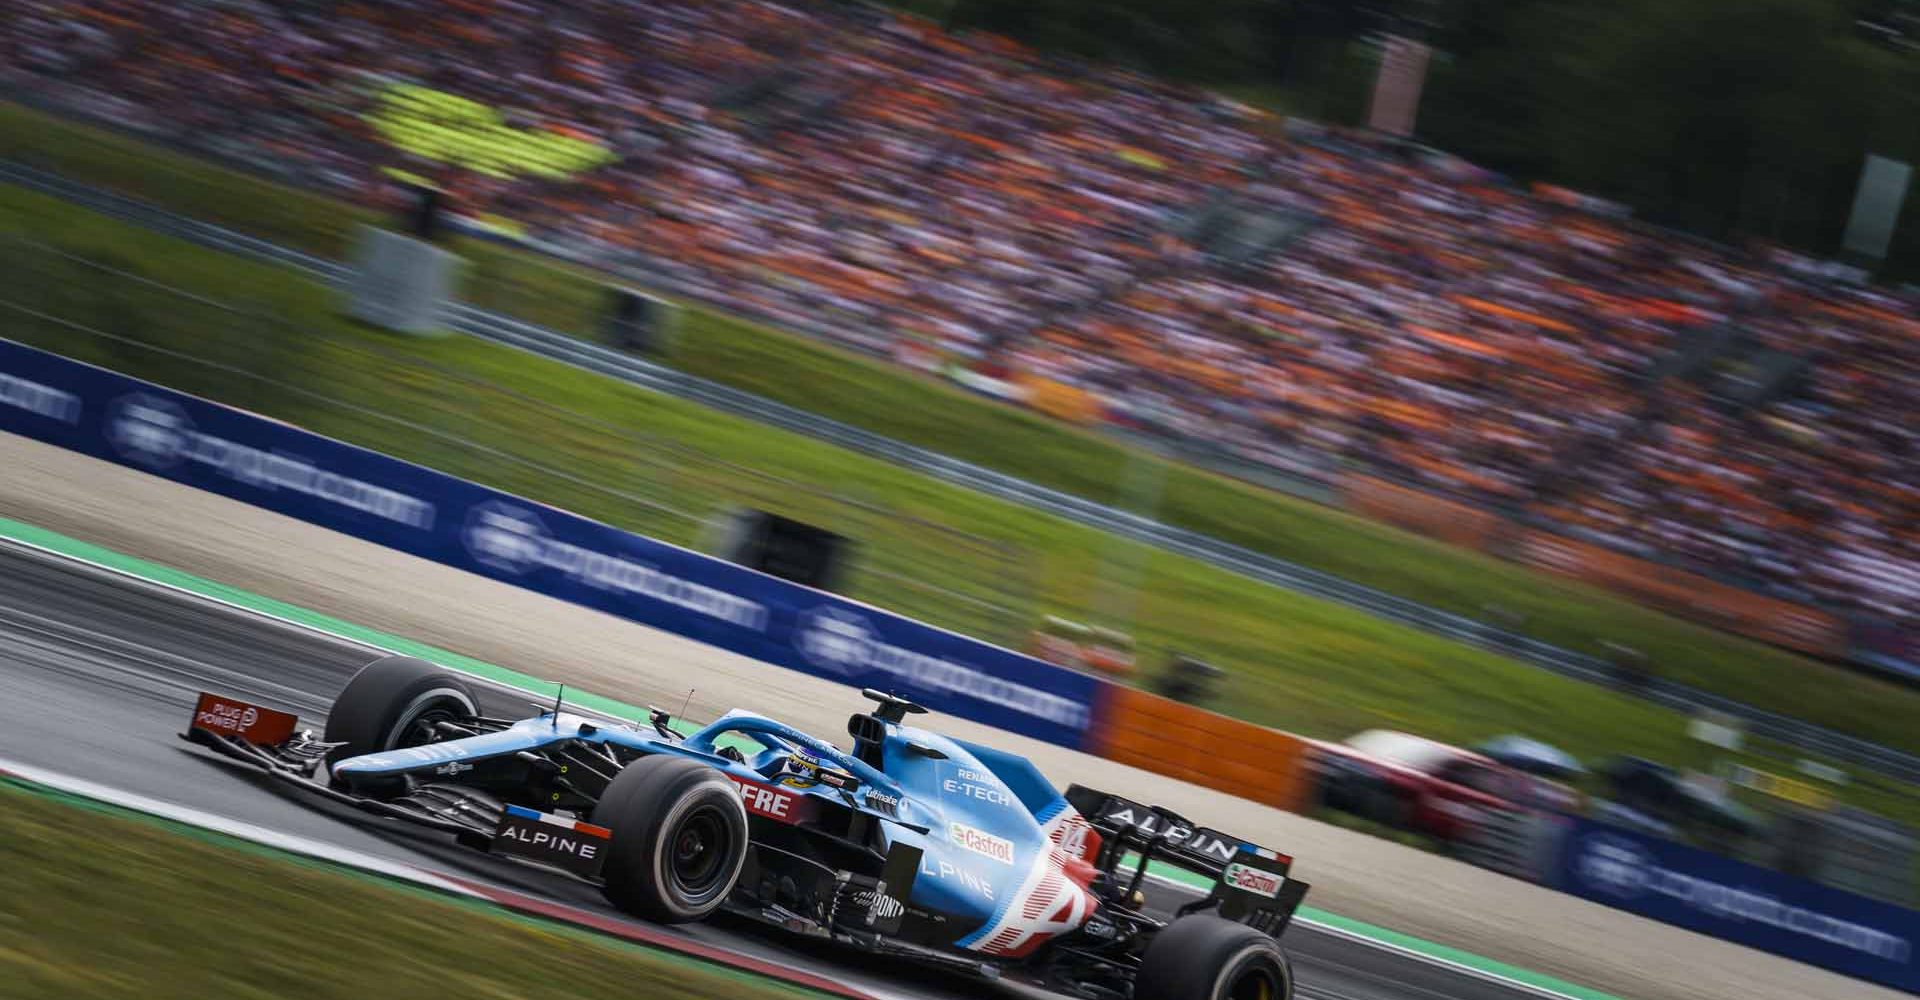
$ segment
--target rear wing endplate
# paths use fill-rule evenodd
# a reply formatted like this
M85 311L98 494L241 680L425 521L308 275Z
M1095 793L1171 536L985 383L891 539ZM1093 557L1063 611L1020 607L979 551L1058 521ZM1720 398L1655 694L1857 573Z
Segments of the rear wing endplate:
M1159 838L1158 858L1218 879L1238 857L1243 847L1256 848L1250 841L1192 824L1167 810L1149 806L1115 795L1075 784L1069 787L1065 796L1070 804L1083 815L1106 840L1123 833L1146 838ZM1292 858L1285 855L1275 855L1284 875Z
M1066 792L1067 801L1090 822L1103 839L1103 852L1136 849L1146 859L1207 876L1215 881L1207 898L1182 909L1216 908L1223 917L1245 923L1278 937L1286 928L1310 886L1290 876L1292 857L1240 838L1193 824L1173 812L1074 784Z

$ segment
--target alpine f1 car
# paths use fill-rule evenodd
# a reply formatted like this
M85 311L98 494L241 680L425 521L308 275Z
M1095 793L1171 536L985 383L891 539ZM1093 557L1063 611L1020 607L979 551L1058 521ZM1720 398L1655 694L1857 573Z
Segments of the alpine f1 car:
M696 729L654 708L645 727L577 715L558 700L520 721L486 717L465 680L421 659L385 656L363 667L336 698L319 738L289 714L211 694L202 695L185 737L313 792L382 816L445 831L464 845L594 882L617 908L656 922L698 921L721 910L876 952L934 960L986 975L1005 975L1092 1000L1290 1000L1293 972L1278 941L1308 887L1289 877L1290 858L1127 799L1073 785L1062 795L1025 758L904 724L919 705L873 690L863 692L877 707L850 717L851 753L765 716L737 710ZM1148 868L1162 863L1212 878L1211 893L1173 905L1149 906Z

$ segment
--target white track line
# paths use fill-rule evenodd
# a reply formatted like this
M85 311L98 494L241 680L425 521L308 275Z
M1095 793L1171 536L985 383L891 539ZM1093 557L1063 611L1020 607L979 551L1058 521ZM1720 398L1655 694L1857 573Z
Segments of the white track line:
M133 572L20 539L0 538L0 544L33 550L60 560L87 566L95 570L125 579L142 586L183 596L191 600L222 607L241 615L266 619L287 627L365 648L372 652L390 653L394 651L370 642L173 584L151 579ZM1563 992L1454 960L1372 937L1301 916L1295 923L1335 937L1533 995L1551 1000L1593 1000L1607 995L1596 992L1585 996ZM498 689L544 699L540 693L442 664L448 669ZM76 779L64 779L187 813L197 812ZM1191 892L1197 891L1186 883L1150 872L1147 878ZM203 814L213 820L271 835L272 831ZM329 851L344 850L296 837L286 837L290 842L305 843ZM0 768L25 776L26 769L0 760ZM383 865L392 866L369 855L360 855ZM287 847L299 853L314 852ZM233 834L248 839L257 839L243 834ZM208 825L182 819L194 825ZM144 812L152 810L131 806Z
M553 902L518 890L502 889L492 894L484 883L465 884L427 869L389 860L357 850L283 832L27 764L0 758L0 779L10 778L187 826L216 832L236 839L403 882L580 928L589 933L604 933L596 924L516 906L514 897ZM645 947L678 952L696 961L710 961L819 992L821 988L804 980L785 979L765 968L775 962L722 946L689 940L692 950L653 938L627 938ZM838 984L872 1000L911 1000L911 995ZM799 973L819 982L835 982L821 973L808 971ZM566 904L556 904L562 910L597 916Z
M134 572L22 539L0 536L0 545L30 550L55 559L87 567L97 572L119 578L139 587L184 597L190 600L222 608L237 615L265 619L287 629L306 633L367 650L371 654L403 655L399 651L363 639L178 585L153 579ZM456 665L435 663L443 668L500 691L526 696L536 703L549 702L551 695L471 672ZM568 709L579 714L611 718L605 714L568 702Z
M1395 954L1401 957L1446 969L1452 972L1495 983L1507 988L1552 1000L1607 1000L1608 995L1595 990L1592 994L1575 995L1510 977L1503 974L1366 935L1304 916L1294 918L1293 925L1311 927L1316 931L1351 942ZM1185 881L1150 871L1144 878L1195 896L1205 895L1200 890Z
M387 860L368 853L272 829L11 760L0 758L0 775L16 777L52 789L292 853L340 864L450 893L480 898L477 894L458 884L420 868Z

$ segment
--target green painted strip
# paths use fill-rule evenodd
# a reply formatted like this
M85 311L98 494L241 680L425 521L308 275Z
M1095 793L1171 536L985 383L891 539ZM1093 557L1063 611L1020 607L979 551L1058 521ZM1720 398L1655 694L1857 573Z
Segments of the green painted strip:
M1302 907L1300 917L1316 924L1421 954L1544 991L1580 1000L1620 1000L1615 996L1461 950L1315 908Z
M1426 940L1310 906L1303 906L1295 917L1300 921L1392 945L1396 948L1505 979L1578 1000L1620 1000L1619 996L1584 987L1527 969ZM1146 866L1146 873L1208 894L1213 892L1213 878L1160 862ZM1140 854L1126 854L1120 866L1134 866L1140 862Z
M1553 977L1316 908L1302 905L1295 918L1303 922L1382 942L1404 950L1469 968L1479 972L1578 1000L1621 1000L1615 996L1560 980ZM1156 861L1147 866L1150 875L1204 892L1212 891L1215 881L1204 875ZM1139 857L1136 852L1123 857L1122 866L1136 865Z
M301 854L75 793L42 785L25 778L9 775L0 778L0 786L83 810L124 819L225 849L347 877L420 898L427 898L569 938L592 939L595 943L642 954L675 966L696 967L706 973L781 989L802 997L825 997L821 992L796 984L677 952L595 932L579 926L527 914L476 897L456 895L349 865Z
M419 656L472 675L550 697L557 693L558 685L427 644L381 632L82 541L23 522L0 518L0 536L29 544L145 579L398 653ZM1313 908L1301 907L1300 920L1379 943L1575 1000L1620 1000L1616 997L1447 946ZM583 691L568 694L568 702L617 718L644 721L646 710ZM1206 891L1213 887L1210 879L1156 862L1149 867L1149 873Z
M21 522L0 517L0 536L20 541L158 583L225 602L354 641L385 648L396 653L421 657L477 677L519 688L549 698L559 693L559 685L427 644L389 634L183 572ZM617 718L644 722L647 711L575 688L565 696L569 703Z

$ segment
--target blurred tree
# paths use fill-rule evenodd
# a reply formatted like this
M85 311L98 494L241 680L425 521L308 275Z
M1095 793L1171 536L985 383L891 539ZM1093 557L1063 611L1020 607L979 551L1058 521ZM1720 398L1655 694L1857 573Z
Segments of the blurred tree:
M1439 39L1454 58L1436 77L1422 122L1425 138L1482 163L1518 175L1543 177L1630 202L1649 217L1718 237L1754 235L1830 252L1837 244L1863 158L1869 151L1912 160L1920 150L1916 59L1870 40L1857 29L1856 8L1870 0L1623 0L1604 8L1562 0L1456 0ZM1920 248L1920 234L1902 231L1902 249Z
M1043 50L1056 51L1194 80L1213 82L1289 82L1302 74L1302 66L1315 64L1319 44L1344 42L1365 30L1388 0L1110 0L1093 4L1081 0L953 0L943 8L946 21L956 28L977 28L1007 34ZM913 8L925 12L944 0L914 0Z
M1553 103L1541 90L1541 81L1564 71L1559 66L1567 36L1577 28L1577 17L1550 0L1453 0L1442 9L1432 42L1446 57L1434 61L1420 114L1419 131L1424 139L1495 168L1522 176L1549 173L1553 161L1540 136Z
M1581 185L1606 187L1646 206L1653 213L1710 233L1735 230L1743 198L1755 198L1756 175L1784 193L1802 185L1802 198L1819 198L1828 174L1836 167L1857 166L1870 125L1874 83L1843 21L1844 11L1827 0L1708 0L1682 5L1640 0L1638 11L1586 35L1570 61L1572 72L1544 81L1564 112L1545 122L1543 136L1556 172Z
M1353 123L1364 111L1371 42L1387 31L1428 39L1437 51L1419 120L1420 138L1517 177L1546 179L1628 202L1648 217L1720 238L1755 236L1834 253L1866 153L1920 162L1920 0L1522 0L917 0L905 5L955 26L1007 33L1037 48L1213 84L1235 84L1237 92L1285 92L1298 112ZM1920 277L1920 195L1912 195L1889 263L1892 274Z

